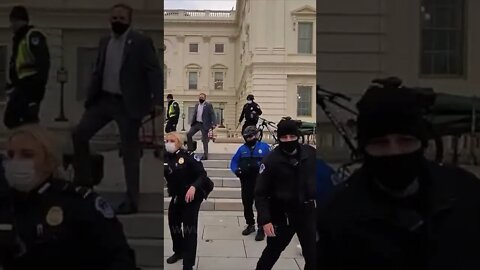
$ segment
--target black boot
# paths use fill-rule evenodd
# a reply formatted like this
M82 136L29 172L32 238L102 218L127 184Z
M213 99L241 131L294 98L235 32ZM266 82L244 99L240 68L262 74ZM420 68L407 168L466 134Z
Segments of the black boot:
M255 226L253 225L249 225L241 232L243 233L241 234L245 236L255 232Z
M258 228L257 233L255 239L257 241L263 241L265 237L265 235L263 229L264 228Z
M183 256L179 254L176 253L174 254L166 260L167 264L173 264L182 259L183 259Z

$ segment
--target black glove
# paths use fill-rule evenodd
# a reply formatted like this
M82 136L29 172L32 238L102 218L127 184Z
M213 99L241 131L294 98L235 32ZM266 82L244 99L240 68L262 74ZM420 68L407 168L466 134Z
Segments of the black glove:
M242 170L241 169L237 169L235 172L235 174L239 179L242 175Z

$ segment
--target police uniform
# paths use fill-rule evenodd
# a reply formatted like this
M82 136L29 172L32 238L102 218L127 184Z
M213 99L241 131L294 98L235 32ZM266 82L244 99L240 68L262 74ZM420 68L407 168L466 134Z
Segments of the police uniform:
M4 118L4 122L7 127L11 129L26 123L35 123L39 121L38 116L40 104L44 97L46 84L48 80L50 65L50 56L45 35L37 29L32 26L26 26L19 29L15 34L13 41L13 51L10 62L9 75L11 84L10 86L11 90L8 94L8 100Z
M202 189L204 179L207 175L202 163L196 159L193 153L183 150L178 150L175 154L165 154L165 177L167 181L167 188L169 196L172 198L168 210L168 219L170 231L173 243L173 249L174 253L183 256L183 263L184 267L191 267L195 264L197 244L198 216L201 204L205 196ZM192 202L186 203L185 198L187 191L192 186L196 187L195 197ZM182 233L182 223L184 230Z
M179 104L174 100L173 100L168 103L167 117L167 123L165 128L165 132L167 133L171 132L176 131L176 127L178 123L180 112Z
M270 152L270 148L268 144L262 142L258 142L252 147L250 147L245 144L241 146L233 157L230 164L231 171L237 175L241 182L241 190L242 202L244 210L244 215L247 225L255 226L254 212L253 214L254 191L256 180L262 159Z
M16 239L9 254L4 254L2 264L5 270L28 269L63 269L76 270L93 269L130 270L135 269L135 255L128 245L121 224L116 218L113 210L107 202L89 189L74 187L71 183L60 180L49 180L27 196L14 192L13 197L13 224Z
M256 103L252 101L252 103L246 103L243 108L242 111L239 121L239 123L243 121L244 117L245 118L245 122L243 126L242 127L242 135L246 127L251 126L256 126L258 122L259 117L262 113L260 106Z
M276 237L268 237L266 247L257 265L257 270L270 270L296 233L300 242L305 260L305 270L316 270L316 181L315 177L316 161L316 151L313 147L306 145L299 145L297 154L293 156L286 156L278 146L271 153L264 158L260 171L255 190L255 201L258 214L258 225L262 226L269 223L273 224Z

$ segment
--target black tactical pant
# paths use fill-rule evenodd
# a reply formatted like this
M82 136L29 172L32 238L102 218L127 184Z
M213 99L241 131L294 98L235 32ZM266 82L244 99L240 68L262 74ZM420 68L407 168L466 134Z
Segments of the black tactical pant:
M240 177L241 187L241 195L244 212L244 217L247 225L255 225L254 212L253 213L254 196L254 192L257 174L257 173L253 174Z
M166 126L165 129L165 133L168 133L177 131L176 128L177 126L177 122L173 120L167 120Z
M39 119L40 101L35 101L28 97L25 93L26 89L15 89L9 96L4 115L4 122L5 126L9 129L13 129L20 126L25 124L29 124L38 123ZM28 89L28 91L41 91L41 89Z
M256 270L271 270L282 253L289 244L296 233L302 248L302 253L305 260L305 266L304 270L317 270L316 265L316 208L312 205L303 207L299 211L293 212L288 214L288 219L286 215L276 214L273 217L273 223L276 236L267 238L267 245L262 254L257 264Z
M198 224L198 216L202 200L196 197L191 203L186 203L184 197L178 197L178 200L172 199L169 206L168 217L169 226L173 244L173 251L174 253L183 255L183 265L189 267L195 265L197 246ZM183 229L181 228L183 223Z

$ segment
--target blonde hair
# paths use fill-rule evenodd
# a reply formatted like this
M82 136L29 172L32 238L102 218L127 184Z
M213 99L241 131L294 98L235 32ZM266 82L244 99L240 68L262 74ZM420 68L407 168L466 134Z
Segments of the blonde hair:
M41 144L43 149L45 152L46 158L52 165L54 170L60 166L61 162L61 155L57 145L55 143L56 139L53 133L52 133L45 128L37 124L27 124L29 125L24 125L13 130L8 137L8 141L11 141L12 138L20 134L26 134L31 136Z
M184 148L185 140L185 136L183 134L176 132L170 132L165 135L165 139L170 136L174 137L175 138L177 142L176 141L176 146L180 149Z

